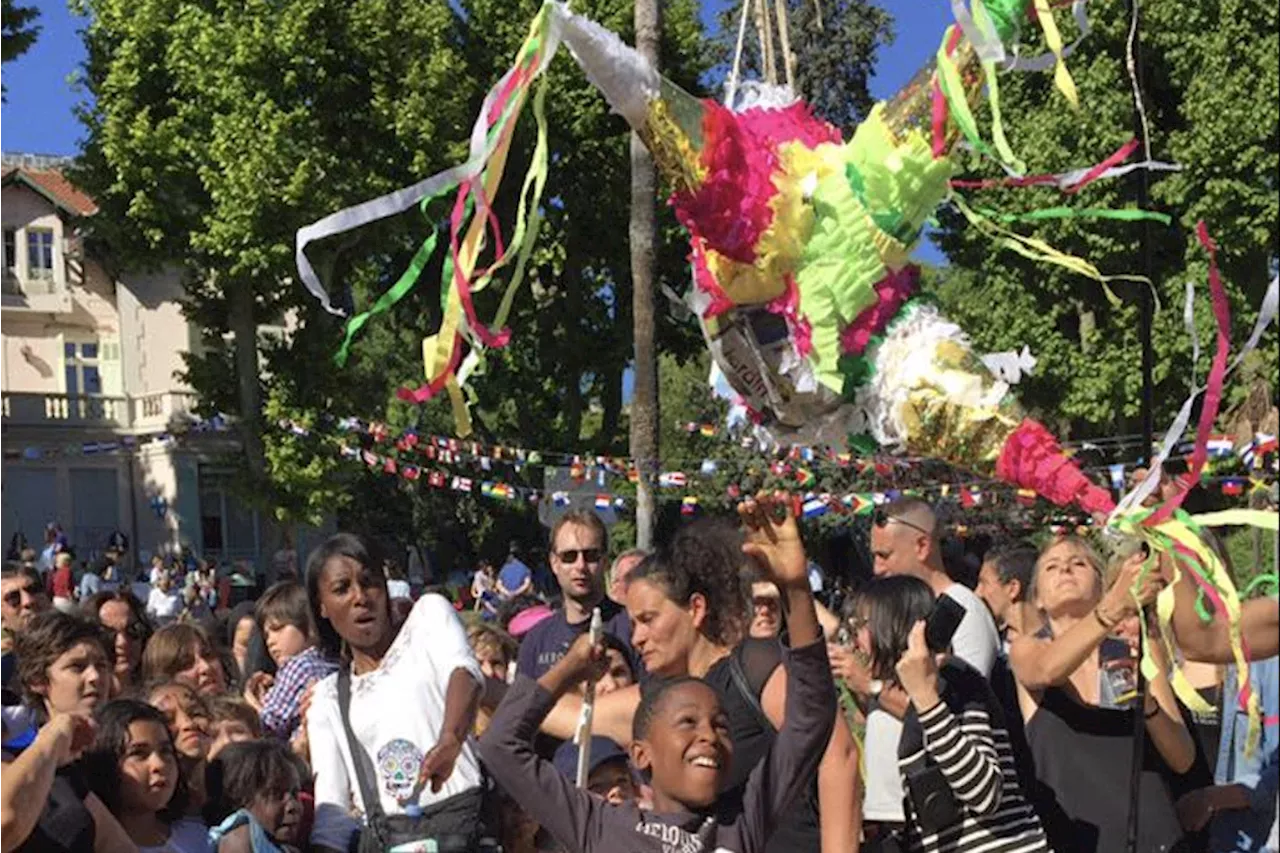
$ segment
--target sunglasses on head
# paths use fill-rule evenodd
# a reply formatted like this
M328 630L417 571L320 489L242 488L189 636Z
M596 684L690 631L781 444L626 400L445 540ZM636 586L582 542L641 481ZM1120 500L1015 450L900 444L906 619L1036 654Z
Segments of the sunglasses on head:
M876 509L873 515L873 522L876 527L883 528L892 522L903 524L927 536L932 535L932 531L926 529L912 522L900 517L895 516L891 516L882 510Z
M557 556L560 562L566 564L576 564L580 554L586 563L599 563L603 557L603 550L598 548L589 548L587 549L568 549L558 552Z
M4 603L14 608L20 607L22 602L22 595L25 594L33 598L41 595L43 591L36 584L28 584L28 585L7 591L4 595L3 599Z

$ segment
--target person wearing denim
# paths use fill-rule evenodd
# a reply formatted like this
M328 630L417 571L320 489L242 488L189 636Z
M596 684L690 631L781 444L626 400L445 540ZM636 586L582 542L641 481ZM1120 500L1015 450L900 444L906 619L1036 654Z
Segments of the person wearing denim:
M1258 745L1251 752L1246 749L1249 723L1248 712L1239 699L1236 671L1230 668L1225 682L1221 737L1214 786L1187 793L1179 802L1179 813L1185 828L1195 830L1208 823L1210 828L1210 849L1216 853L1276 853L1277 793L1280 780L1280 658L1272 657L1251 664L1249 669L1250 691L1260 699L1263 725Z

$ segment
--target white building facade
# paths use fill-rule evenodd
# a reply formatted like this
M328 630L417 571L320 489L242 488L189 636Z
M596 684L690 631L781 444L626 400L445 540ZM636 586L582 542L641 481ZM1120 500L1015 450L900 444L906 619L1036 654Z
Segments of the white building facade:
M129 537L133 558L190 547L197 553L225 560L249 560L262 568L259 517L230 495L230 470L221 462L235 446L233 433L208 429L193 413L197 399L180 378L184 354L199 346L199 334L181 312L182 271L114 276L84 251L79 226L98 211L92 199L69 184L64 175L65 159L4 154L0 216L3 221L3 286L0 295L0 382L2 455L3 546L8 551L19 535L38 550L47 523L59 523L80 558L94 558L115 530Z

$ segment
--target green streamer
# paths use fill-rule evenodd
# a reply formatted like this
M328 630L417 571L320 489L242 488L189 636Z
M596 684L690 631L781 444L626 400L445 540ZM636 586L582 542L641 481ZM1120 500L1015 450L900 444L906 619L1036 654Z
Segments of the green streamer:
M989 18L997 34L1003 43L1009 44L1016 40L1020 30L1022 21L1026 18L1028 3L1024 0L975 0L973 5L975 19L980 7Z
M953 118L964 136L977 151L993 159L998 159L981 137L978 131L977 125L964 94L963 82L952 58L947 54L946 47L954 27L948 29L943 41L936 54L936 68L939 87L947 103Z
M1114 209L1110 208L1074 208L1059 206L1018 214L1003 214L988 208L979 208L978 212L984 216L1004 223L1037 221L1042 220L1070 218L1083 218L1108 219L1126 221L1140 221L1145 220L1154 221L1167 226L1172 222L1170 215L1158 212L1129 208Z

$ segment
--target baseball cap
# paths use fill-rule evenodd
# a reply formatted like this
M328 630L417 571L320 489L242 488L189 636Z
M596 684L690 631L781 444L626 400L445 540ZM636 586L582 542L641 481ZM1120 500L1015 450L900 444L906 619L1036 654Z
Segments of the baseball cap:
M627 760L627 754L612 739L597 735L591 737L588 767L588 773L594 772L602 764L618 759ZM556 751L553 758L553 764L562 775L572 780L576 778L579 749L571 740L562 744Z

